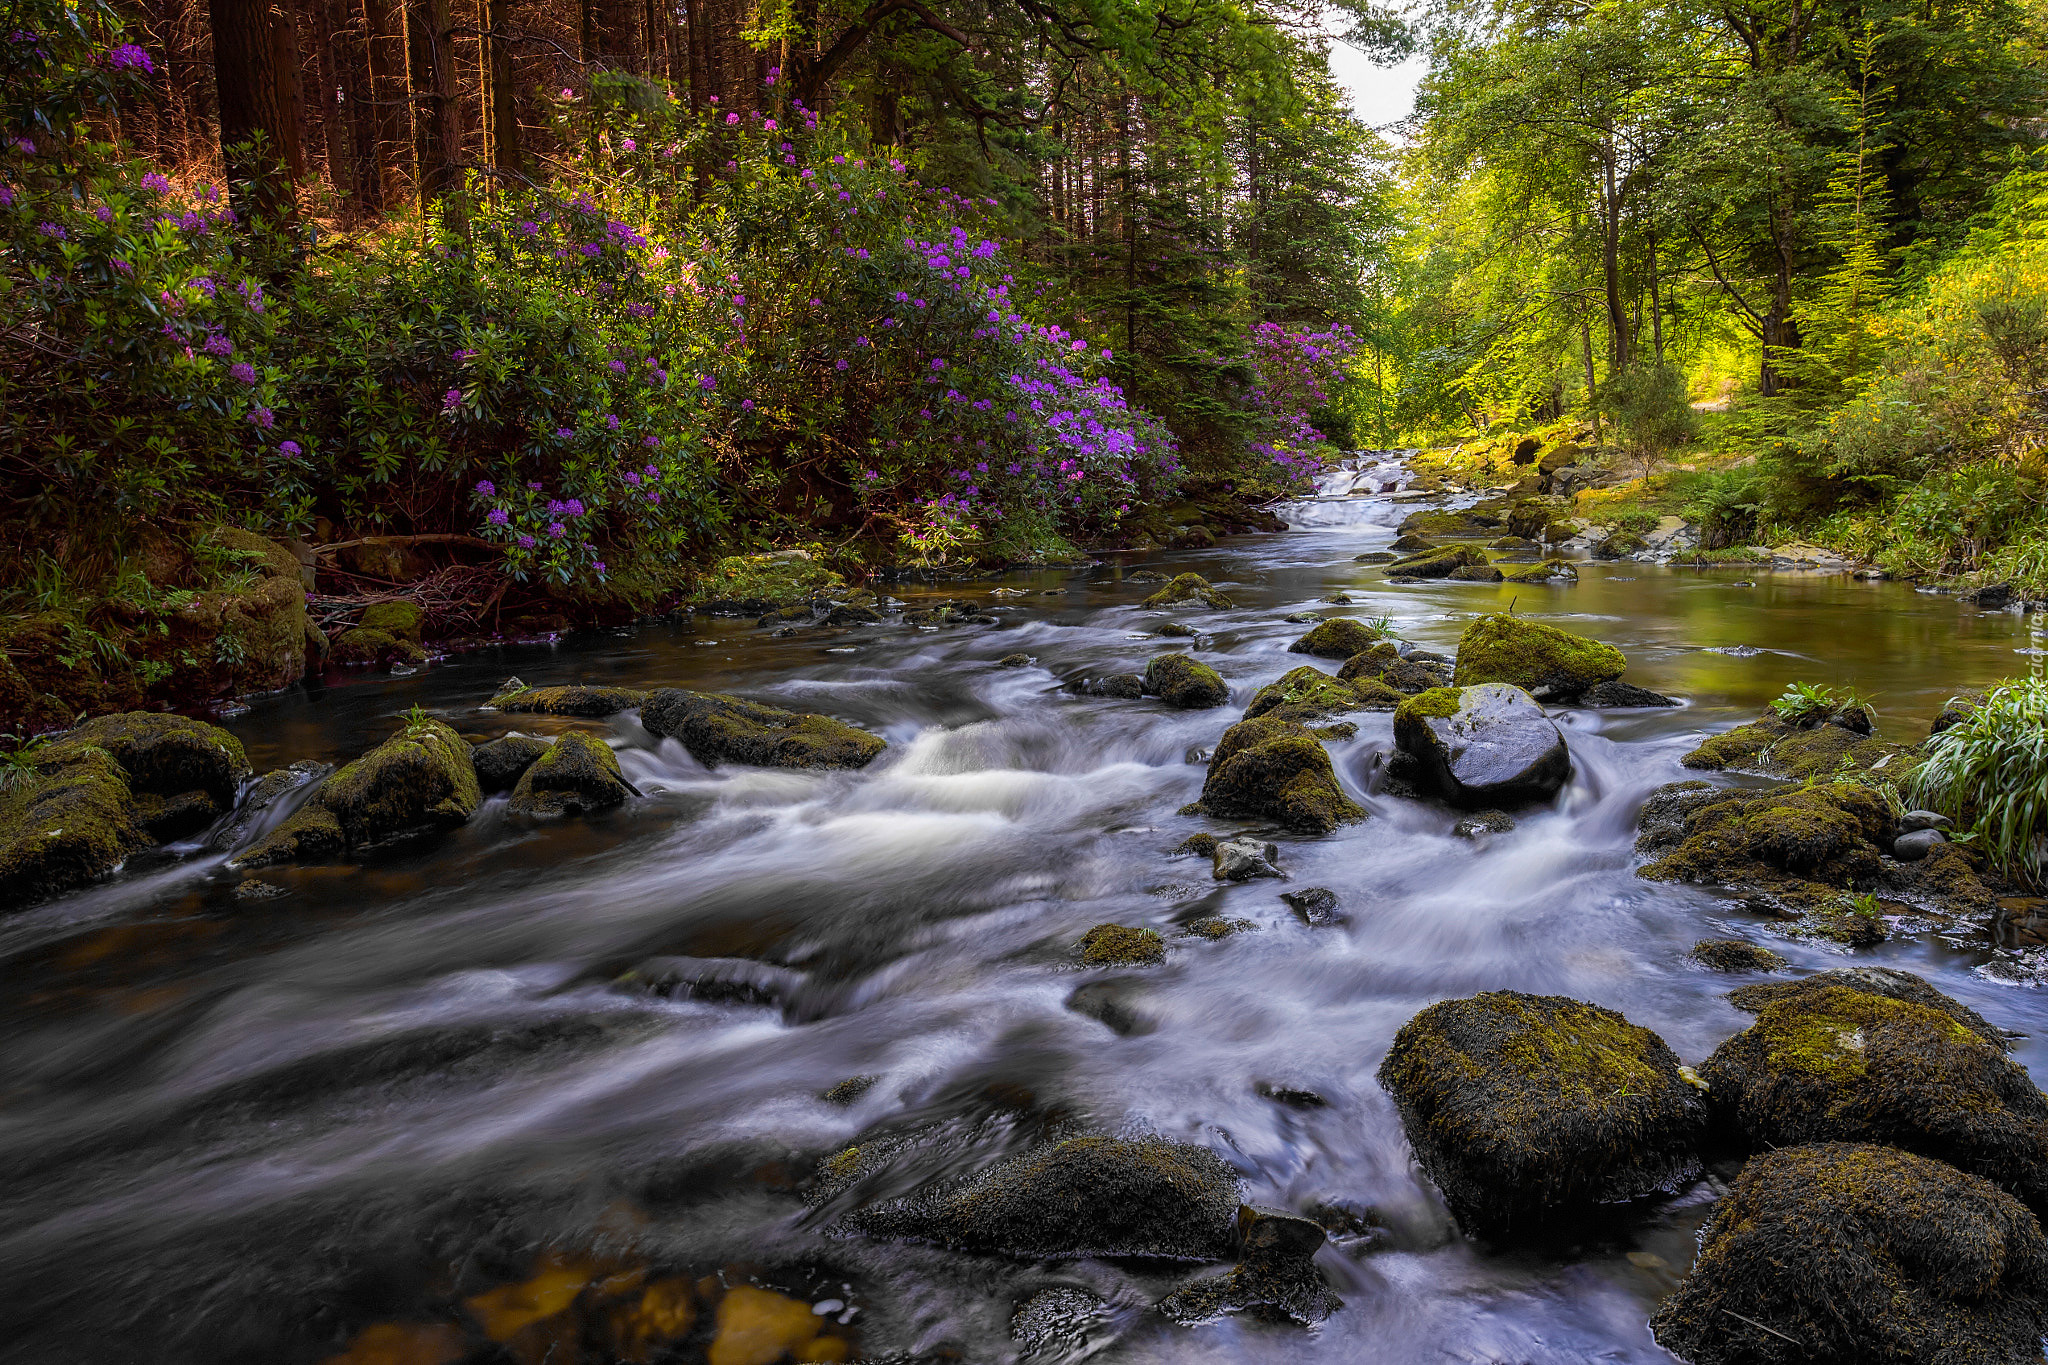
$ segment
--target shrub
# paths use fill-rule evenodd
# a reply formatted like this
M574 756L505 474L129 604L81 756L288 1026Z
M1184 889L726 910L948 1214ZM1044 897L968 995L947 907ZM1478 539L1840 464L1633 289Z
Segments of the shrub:
M1956 724L1929 739L1926 760L1913 775L1909 789L1912 800L1949 816L1964 836L1974 840L2004 877L2039 886L2045 839L2048 835L2048 681L2034 678L2005 681Z

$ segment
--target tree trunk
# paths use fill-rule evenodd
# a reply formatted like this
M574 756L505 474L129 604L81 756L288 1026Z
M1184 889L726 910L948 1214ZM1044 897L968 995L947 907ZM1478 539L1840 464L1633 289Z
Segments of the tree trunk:
M1603 177L1601 196L1602 264L1606 311L1610 334L1609 347L1610 371L1617 374L1628 370L1632 360L1632 347L1628 317L1622 300L1620 268L1621 209L1615 174L1615 152L1611 137L1603 140L1601 153Z
M295 182L305 171L299 130L297 45L288 13L270 0L210 0L209 15L213 35L221 149L235 207L244 219L280 227L297 221Z
M348 98L350 49L345 40L346 17L338 0L311 0L316 38L316 59L320 82L317 101L327 160L327 174L338 202L338 215L345 224L361 216L352 132L353 101Z
M460 108L455 93L449 0L407 0L406 11L408 75L413 107L413 142L419 202L423 212L437 202L451 227L465 217L460 200L461 180L457 161L461 147Z
M406 196L406 166L409 160L409 91L406 78L406 52L402 13L391 0L361 0L370 95L366 107L367 134L372 147L371 175L375 178L377 207L385 211L399 204Z
M490 126L490 157L497 168L508 175L524 175L514 87L514 73L510 45L504 38L512 19L513 0L483 0L485 15L484 61Z

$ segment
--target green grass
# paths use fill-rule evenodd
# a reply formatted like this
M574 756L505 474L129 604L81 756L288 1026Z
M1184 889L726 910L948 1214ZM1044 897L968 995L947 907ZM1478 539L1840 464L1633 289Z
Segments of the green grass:
M1960 837L1976 842L2003 877L2033 886L2041 885L2041 842L2048 829L2048 680L2029 678L2000 683L1962 722L1928 740L1927 759L1912 778L1912 799L1951 818Z
M1771 702L1771 707L1783 721L1796 725L1806 725L1838 714L1870 708L1870 699L1848 686L1837 688L1821 684L1793 682L1783 695Z

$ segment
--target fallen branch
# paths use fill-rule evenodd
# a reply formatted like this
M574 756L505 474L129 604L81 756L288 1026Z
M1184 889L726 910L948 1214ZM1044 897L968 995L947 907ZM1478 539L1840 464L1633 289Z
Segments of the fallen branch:
M315 555L329 555L345 549L368 544L381 544L405 547L421 544L452 544L489 550L496 552L503 548L494 543L471 535L457 533L424 533L407 536L373 536L315 547Z

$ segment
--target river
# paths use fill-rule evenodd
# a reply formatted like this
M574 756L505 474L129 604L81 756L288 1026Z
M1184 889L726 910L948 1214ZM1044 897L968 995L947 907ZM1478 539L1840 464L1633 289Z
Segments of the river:
M1025 1265L826 1234L790 1192L812 1163L877 1124L1022 1109L1207 1145L1238 1170L1254 1203L1369 1211L1377 1230L1326 1245L1318 1260L1344 1306L1315 1330L1234 1319L1188 1330L1130 1308L1077 1352L1127 1362L1666 1362L1644 1320L1688 1265L1712 1180L1596 1243L1492 1248L1458 1237L1411 1163L1395 1110L1372 1076L1398 1026L1430 1002L1496 987L1575 996L1620 1010L1695 1063L1747 1022L1685 950L1703 936L1767 940L1803 970L1846 963L1837 949L1778 939L1731 898L1635 878L1635 812L1702 734L1746 720L1794 679L1852 684L1875 697L1886 736L1916 742L1947 695L2027 668L2028 619L1852 576L1586 563L1577 585L1392 584L1353 556L1386 547L1415 502L1398 493L1343 497L1352 471L1325 477L1326 497L1279 509L1294 529L1181 552L899 593L987 598L1006 624L923 631L890 624L776 637L746 621L656 625L462 654L406 678L363 675L260 699L232 721L258 771L299 760L342 763L387 736L415 704L469 733L602 729L645 796L607 818L524 824L496 797L462 830L325 867L264 871L284 896L241 899L221 856L192 848L1 924L0 1357L11 1361L312 1362L329 1358L371 1324L430 1320L457 1296L531 1276L543 1248L763 1284L831 1307L866 1358L945 1350L974 1363L1014 1359L1008 1316L1036 1287L1071 1282L1142 1307L1189 1272L1128 1264ZM1331 751L1340 779L1373 818L1320 838L1278 836L1287 882L1213 883L1205 860L1171 854L1188 833L1240 827L1176 814L1201 788L1198 762L1258 687L1296 665L1294 610L1388 617L1405 637L1448 654L1474 614L1513 609L1615 644L1630 657L1629 681L1684 698L1675 711L1563 711L1576 772L1558 801L1481 844L1453 836L1452 812L1375 793L1392 720L1373 713ZM512 674L526 680L730 690L872 727L891 747L859 773L708 769L636 724L504 716L478 708ZM1135 670L1163 647L1130 570L1202 573L1238 606L1195 616L1234 705L1192 713L1062 691L1073 676ZM2042 1080L2048 996L1983 975L1985 945L1921 935L1856 955L1913 970L2024 1038L2014 1054ZM612 983L654 954L752 958L796 973L781 1005L656 998ZM1073 945L1106 921L1158 927L1171 944L1163 966L1083 970ZM1078 985L1107 977L1141 1027L1119 1033L1065 1004ZM1350 923L1309 928L1278 897L1289 885L1331 887ZM1214 942L1175 926L1220 913L1258 926ZM819 1095L853 1075L880 1079L849 1105ZM1385 461L1355 480L1364 489L1402 480ZM1314 1091L1322 1106L1276 1103L1273 1087Z

